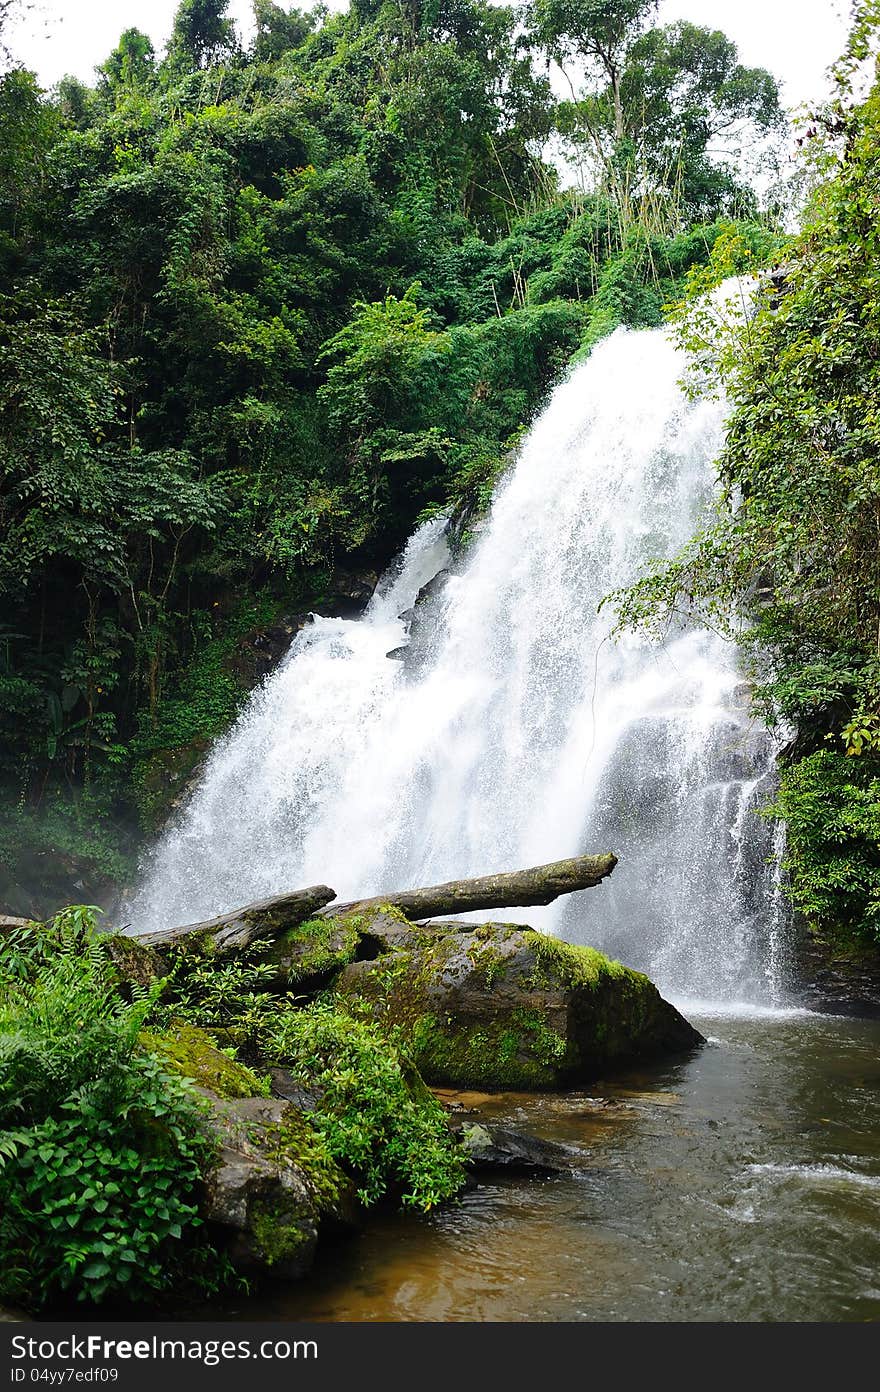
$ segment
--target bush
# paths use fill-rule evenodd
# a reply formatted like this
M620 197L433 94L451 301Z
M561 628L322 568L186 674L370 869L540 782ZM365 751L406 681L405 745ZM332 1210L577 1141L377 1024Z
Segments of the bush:
M316 1111L309 1116L336 1162L357 1175L361 1201L370 1205L390 1189L400 1189L402 1204L426 1210L453 1196L463 1186L464 1170L443 1112L396 1041L365 1020L351 1016L325 1001L282 1015L266 1051L319 1097Z
M91 910L66 910L48 927L5 937L0 953L0 1220L0 1298L38 1308L65 1295L88 1301L148 1299L174 1288L217 1289L230 1268L202 1239L196 1201L198 1183L214 1152L202 1125L201 1103L183 1081L165 1071L158 1060L138 1049L137 1036L153 998L148 992L126 1005L116 994L113 971L95 934Z
M880 760L870 755L849 756L822 749L784 771L775 805L768 812L784 818L787 824L787 854L785 865L791 876L790 899L813 927L842 941L880 945Z

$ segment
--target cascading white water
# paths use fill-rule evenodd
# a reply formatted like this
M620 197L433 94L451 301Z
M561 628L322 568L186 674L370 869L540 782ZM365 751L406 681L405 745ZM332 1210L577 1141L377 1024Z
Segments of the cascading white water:
M665 331L616 331L557 389L497 496L480 538L437 594L418 607L418 635L401 661L385 655L407 642L406 622L398 617L446 562L442 520L421 527L359 621L314 618L214 752L191 802L150 856L130 914L136 930L202 919L252 899L318 881L331 884L343 898L531 865L585 851L615 850L621 861L610 882L549 907L503 914L605 949L647 973L675 997L767 999L779 954L772 934L770 832L752 812L774 763L772 740L746 718L735 648L707 631L680 631L659 648L639 637L609 638L612 616L596 608L606 592L631 582L651 557L669 555L689 537L712 493L712 466L723 438L723 408L715 401L688 402L677 385L685 364Z

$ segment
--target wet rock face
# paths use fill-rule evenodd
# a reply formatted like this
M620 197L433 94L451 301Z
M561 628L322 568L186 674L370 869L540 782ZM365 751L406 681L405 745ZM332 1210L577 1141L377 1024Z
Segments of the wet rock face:
M389 652L387 656L395 660L405 661L414 670L428 654L436 627L444 592L451 573L449 569L442 569L419 590L412 608L405 611L398 616L407 624L408 643Z
M334 987L342 997L368 1005L380 1023L404 1027L415 1062L428 1083L478 1089L552 1089L593 1079L610 1064L691 1049L704 1041L644 976L604 957L593 949L573 947L516 925L457 925L452 933L430 925L380 924L371 929L376 940L384 939L385 950L372 960L353 961L342 969Z
M803 929L793 951L788 986L797 1002L809 1009L824 1013L880 1019L880 949L864 948L843 950Z

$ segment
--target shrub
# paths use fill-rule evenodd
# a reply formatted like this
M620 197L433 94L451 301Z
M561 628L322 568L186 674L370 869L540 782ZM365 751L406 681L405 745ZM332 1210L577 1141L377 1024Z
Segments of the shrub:
M880 760L868 754L852 757L822 749L784 770L776 802L768 813L785 818L787 826L787 852L785 867L792 877L789 892L793 904L816 929L845 941L880 945Z
M327 1000L282 1015L266 1051L320 1098L311 1119L324 1138L332 1158L357 1176L361 1201L370 1205L390 1189L400 1190L402 1204L427 1210L459 1191L465 1174L441 1106L428 1091L396 1040L381 1032L373 1023L351 1016Z
M257 942L230 959L218 959L210 945L202 948L190 946L171 947L165 954L169 969L160 998L151 1011L151 1024L164 1029L178 1016L190 1024L212 1031L233 1031L237 1043L258 1035L278 1013L279 996L269 990L278 970L273 965L259 959L266 945Z
M0 1217L0 1297L38 1308L65 1295L92 1302L118 1296L138 1301L181 1286L213 1290L228 1276L228 1264L203 1241L196 1205L197 1186L214 1153L202 1125L201 1103L182 1080L167 1073L156 1058L139 1050L136 1038L154 997L145 991L129 1005L116 996L113 974L88 909L66 910L47 928L13 934L0 948Z

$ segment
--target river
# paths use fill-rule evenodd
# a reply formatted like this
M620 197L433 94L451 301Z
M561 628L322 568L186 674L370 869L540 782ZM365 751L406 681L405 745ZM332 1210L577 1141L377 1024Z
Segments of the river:
M553 1095L498 1096L478 1112L582 1149L582 1167L571 1175L540 1178L486 1176L458 1202L429 1217L390 1213L372 1218L363 1234L323 1247L310 1279L229 1304L221 1317L321 1321L870 1321L880 1318L880 1021L786 1012L688 1013L710 1042L692 1056L621 1074L582 1091Z

